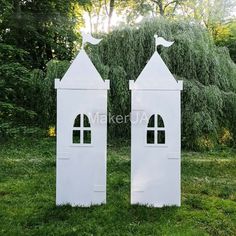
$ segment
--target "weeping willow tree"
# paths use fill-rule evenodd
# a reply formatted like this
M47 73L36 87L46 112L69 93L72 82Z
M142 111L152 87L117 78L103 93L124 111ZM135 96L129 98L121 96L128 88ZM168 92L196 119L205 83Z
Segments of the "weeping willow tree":
M162 19L158 19L154 21L147 21L136 27L129 28L118 29L105 36L99 47L91 47L90 54L95 64L105 79L109 79L111 84L109 100L109 110L112 114L116 115L120 114L124 116L129 114L130 110L130 92L128 89L129 80L135 80L138 76L155 50L154 43L154 33L169 40L176 41L171 48L157 48L163 59L177 79L184 79L184 89L182 95L182 142L185 148L196 149L202 147L210 148L219 143L233 142L233 135L236 140L236 66L230 58L227 48L220 48L215 45L212 38L206 30L197 24L175 21L169 21ZM130 133L130 123L124 124L110 124L109 131L109 135L113 137L129 137Z

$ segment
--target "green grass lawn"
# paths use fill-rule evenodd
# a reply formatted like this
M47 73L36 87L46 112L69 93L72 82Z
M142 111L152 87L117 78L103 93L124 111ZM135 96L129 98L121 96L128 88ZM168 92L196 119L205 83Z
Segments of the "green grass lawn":
M0 157L0 235L119 235L236 235L236 152L231 150L201 153L184 152L182 156L182 207L148 208L144 206L131 206L129 202L130 196L130 147L110 145L108 149L108 177L107 204L102 206L96 206L89 208L73 208L69 206L55 207L55 139L43 139L1 144Z

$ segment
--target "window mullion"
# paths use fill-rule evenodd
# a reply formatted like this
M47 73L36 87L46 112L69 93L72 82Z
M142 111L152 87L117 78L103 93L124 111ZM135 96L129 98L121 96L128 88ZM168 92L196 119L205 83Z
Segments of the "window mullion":
M84 126L84 114L81 114L81 127L83 130Z
M73 127L73 130L81 130L81 128L79 127Z
M154 132L154 144L155 144L159 143L156 141L158 141L157 138L157 129L155 127Z
M84 144L84 131L82 127L80 130L80 139L81 137L80 142L82 144Z
M157 127L157 131L165 131L165 127Z
M87 131L91 131L91 127L83 127L83 130Z
M164 122L161 116L157 114L154 114L154 127L146 127L146 143L149 144L159 145L167 143L166 142L166 129L164 125ZM154 140L152 139L154 142L152 143L148 142L148 132L152 133L153 132L154 132ZM160 125L158 118L161 118ZM164 136L164 140L162 140L163 138ZM162 124L163 121L163 125ZM152 132L150 132L151 130Z
M81 136L81 144L84 144L84 114L81 114L81 132L80 130L81 134L80 133Z
M157 118L157 114L155 114L154 119L155 117L154 122L154 128L156 129L158 126Z
M154 127L155 127L154 136L154 143L157 144L158 144L158 122L157 118L158 120L158 116L159 115L155 114Z
M151 127L147 127L147 130L150 131L155 131L155 128L153 127L149 128Z

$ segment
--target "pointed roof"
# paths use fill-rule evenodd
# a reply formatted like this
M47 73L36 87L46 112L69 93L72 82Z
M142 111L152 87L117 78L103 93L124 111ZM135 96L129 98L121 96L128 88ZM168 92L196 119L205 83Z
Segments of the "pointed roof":
M69 68L61 80L57 79L55 81L55 88L60 89L92 89L96 90L109 89L109 82L108 80L104 81L101 77L99 73L92 62L89 57L86 53L84 49L81 49L81 50L73 61Z
M177 81L171 73L166 65L158 53L159 52L155 52L135 82L131 82L130 85L130 89L147 90L182 90L182 81Z

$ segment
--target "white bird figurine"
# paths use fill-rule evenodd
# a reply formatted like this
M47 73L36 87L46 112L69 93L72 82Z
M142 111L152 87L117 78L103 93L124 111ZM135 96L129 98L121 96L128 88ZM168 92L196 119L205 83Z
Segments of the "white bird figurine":
M87 42L92 44L95 45L99 44L102 39L98 39L94 38L91 34L88 34L83 32L81 33L82 37L82 47L83 49L86 42L87 44Z
M161 45L165 47L169 47L175 42L171 42L166 40L162 37L158 37L158 35L154 35L156 48L158 45Z

